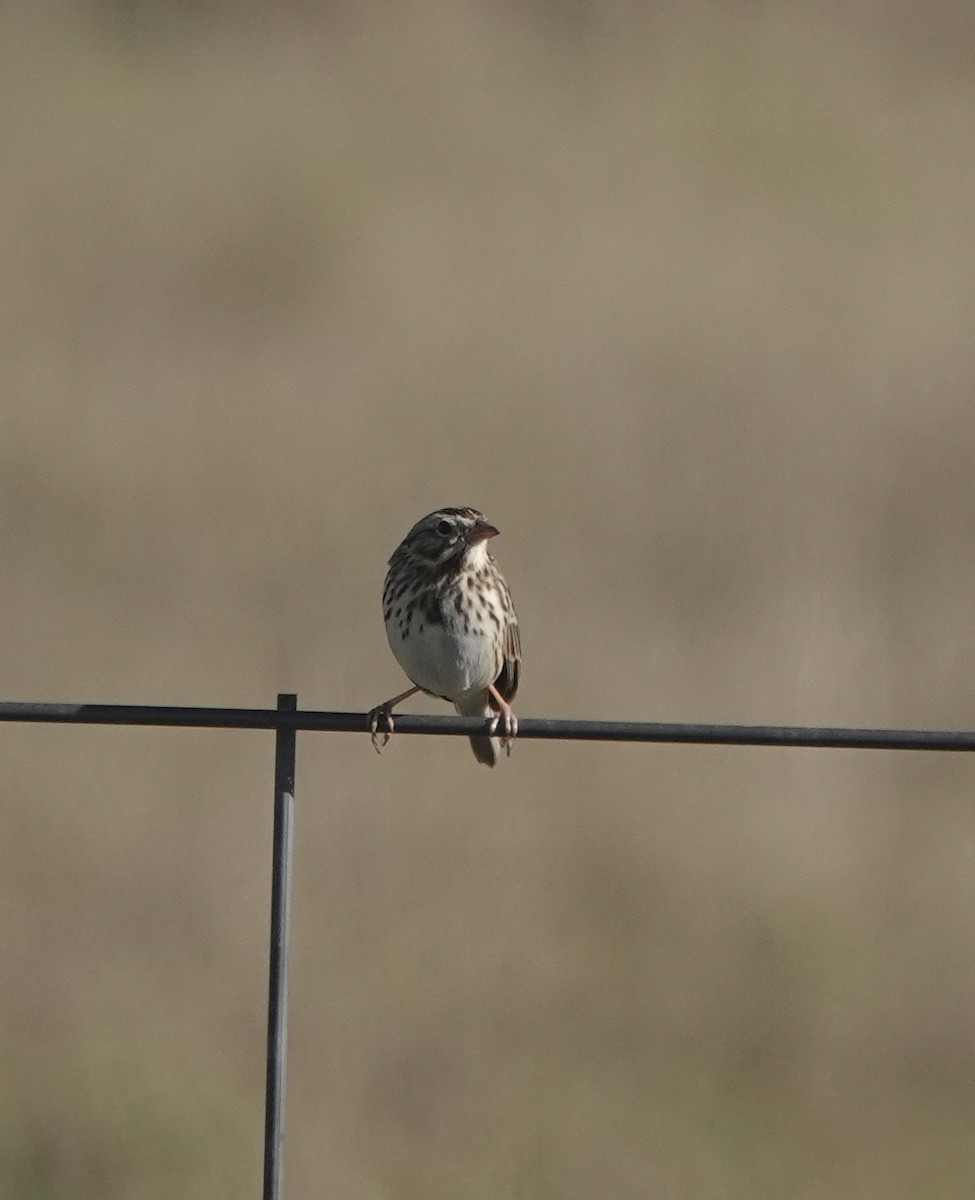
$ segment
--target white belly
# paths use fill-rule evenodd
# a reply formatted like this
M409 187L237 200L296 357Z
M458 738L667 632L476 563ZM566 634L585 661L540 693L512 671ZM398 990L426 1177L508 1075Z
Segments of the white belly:
M399 663L413 682L432 694L447 698L464 707L476 697L481 697L500 671L496 647L487 631L465 633L452 625L428 624L415 613L407 638L403 641L396 630L387 625L391 648Z

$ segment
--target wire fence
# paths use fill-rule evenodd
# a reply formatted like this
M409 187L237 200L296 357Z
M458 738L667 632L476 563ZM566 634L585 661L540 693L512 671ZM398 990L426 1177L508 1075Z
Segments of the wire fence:
M526 739L806 747L930 751L975 751L975 731L964 731L642 722L519 718L518 741ZM351 733L368 732L367 714L331 711L92 704L0 702L0 722L85 724L103 725L320 731ZM464 736L485 731L483 719L446 716L395 714L395 730L400 734Z
M279 694L276 709L0 702L0 722L196 728L259 729L276 731L272 852L263 1200L281 1200L287 1047L288 967L297 730L369 734L368 716L364 713L298 710L295 694ZM550 739L621 742L929 751L975 751L975 731L922 730L669 723L519 718L518 739ZM395 717L396 734L465 736L485 730L483 719L402 714Z

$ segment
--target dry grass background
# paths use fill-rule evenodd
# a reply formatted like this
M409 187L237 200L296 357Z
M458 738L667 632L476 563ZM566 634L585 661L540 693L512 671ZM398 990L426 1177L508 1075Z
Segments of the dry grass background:
M265 706L292 689L306 707L365 709L399 686L377 604L385 558L414 518L442 502L481 505L504 532L496 546L522 615L526 656L522 715L971 727L973 720L975 262L975 43L969 6L567 5L469 4L333 6L11 5L0 16L0 122L2 674L4 698ZM971 1194L975 978L975 820L972 763L943 755L524 744L490 775L460 742L404 738L377 760L364 737L300 737L287 1195L358 1200L962 1197ZM2 1196L34 1198L241 1197L259 1189L272 738L259 734L2 727Z

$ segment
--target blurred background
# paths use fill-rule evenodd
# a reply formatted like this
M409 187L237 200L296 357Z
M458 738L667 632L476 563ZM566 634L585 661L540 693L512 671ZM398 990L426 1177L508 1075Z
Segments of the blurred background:
M386 559L414 520L442 503L480 506L503 532L494 547L513 590L524 632L523 716L971 728L973 723L975 372L975 10L968 3L573 2L219 3L42 0L0 12L0 465L2 699L273 707L277 691L296 690L302 707L362 711L406 686L385 642L379 600ZM964 755L527 743L488 773L459 739L400 738L377 759L364 736L300 735L286 1196L351 1200L563 1200L970 1197L974 1165L970 1105L975 1076L975 764ZM260 1192L273 735L254 733L2 726L0 1195L34 1200L249 1196Z

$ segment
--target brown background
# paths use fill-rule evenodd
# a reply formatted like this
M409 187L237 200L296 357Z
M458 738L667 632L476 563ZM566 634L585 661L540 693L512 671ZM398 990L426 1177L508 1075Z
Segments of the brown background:
M404 686L384 639L378 601L386 557L415 518L443 503L480 506L503 531L495 546L519 606L525 651L522 716L960 727L974 725L975 19L970 4L461 3L7 5L0 16L0 536L3 548L0 694L11 699L273 706L276 691L297 690L303 707L363 710ZM463 741L400 738L378 759L363 736L300 736L286 1195L354 1200L713 1200L968 1197L971 1193L975 975L975 762L951 755L523 743L492 774L475 765ZM2 726L0 1194L16 1198L240 1197L260 1191L272 739L270 734Z

